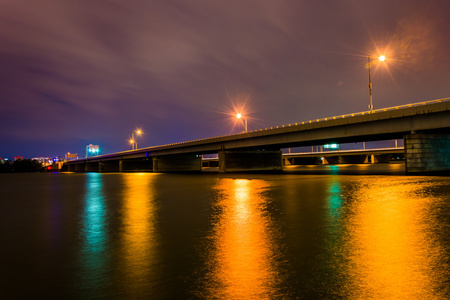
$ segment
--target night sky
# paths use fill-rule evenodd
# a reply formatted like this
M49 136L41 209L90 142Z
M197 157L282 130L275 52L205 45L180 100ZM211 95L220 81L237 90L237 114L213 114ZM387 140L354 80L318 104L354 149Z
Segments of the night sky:
M375 109L450 97L450 0L325 1L266 1L262 0L216 1L61 0L0 0L0 157L22 156L28 158L39 156L58 156L68 152L84 154L86 144L99 144L103 154L131 149L128 140L133 130L140 128L145 132L138 140L138 148L239 132L244 128L229 114L236 108L245 107L249 130L368 110L369 99L367 57L385 53L387 60L382 64L372 61L373 99Z

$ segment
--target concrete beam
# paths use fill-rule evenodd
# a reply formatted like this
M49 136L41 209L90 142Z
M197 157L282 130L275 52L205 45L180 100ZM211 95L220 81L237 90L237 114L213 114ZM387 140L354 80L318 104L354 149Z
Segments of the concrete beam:
M282 171L283 160L281 151L219 151L219 172L223 173L230 172L275 172Z

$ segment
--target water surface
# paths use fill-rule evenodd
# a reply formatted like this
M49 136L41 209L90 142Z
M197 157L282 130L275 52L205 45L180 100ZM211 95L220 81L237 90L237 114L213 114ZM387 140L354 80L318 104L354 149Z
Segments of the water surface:
M323 175L252 175L123 173L103 174L95 173L35 174L0 174L0 266L2 277L0 287L5 298L89 299L94 298L121 299L125 298L166 299L316 299L320 298L375 299L445 299L450 293L450 235L450 177Z

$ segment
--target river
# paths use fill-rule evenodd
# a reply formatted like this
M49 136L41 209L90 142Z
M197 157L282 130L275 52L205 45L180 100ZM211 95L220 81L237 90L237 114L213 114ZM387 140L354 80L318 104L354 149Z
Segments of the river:
M26 174L0 174L0 250L1 294L3 299L315 299L446 299L450 293L450 177L386 175L280 174L265 175L186 174L120 173L30 173Z

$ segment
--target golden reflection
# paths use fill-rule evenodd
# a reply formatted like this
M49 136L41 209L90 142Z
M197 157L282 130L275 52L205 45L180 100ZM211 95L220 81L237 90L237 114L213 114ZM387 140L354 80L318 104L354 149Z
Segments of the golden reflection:
M270 217L267 212L268 199L264 196L264 192L270 185L264 180L228 179L221 179L216 187L220 197L215 205L218 214L213 225L211 257L209 263L209 272L207 280L207 298L232 299L252 299L271 298L276 292L277 269L275 259L277 253L273 239L273 234L277 232L272 226Z
M357 193L355 206L348 221L348 257L350 263L347 270L349 282L347 293L350 298L367 299L440 299L445 295L440 295L443 291L438 291L439 281L449 274L437 274L436 262L442 261L443 248L434 238L433 229L437 227L436 220L431 219L433 198L423 192L426 185L422 182L418 183L406 180L399 182L378 178L373 184L369 181L362 183L361 189Z
M141 173L139 174L124 174L124 184L125 184L123 217L124 223L123 240L124 256L124 279L123 281L126 285L126 290L128 290L134 295L138 295L148 288L149 275L151 274L150 265L155 258L156 234L155 225L155 205L152 184L155 174Z

